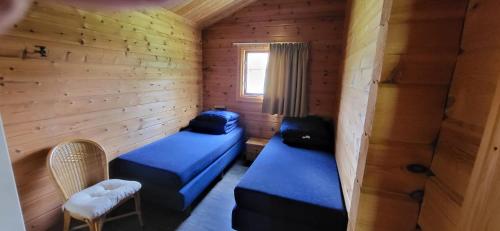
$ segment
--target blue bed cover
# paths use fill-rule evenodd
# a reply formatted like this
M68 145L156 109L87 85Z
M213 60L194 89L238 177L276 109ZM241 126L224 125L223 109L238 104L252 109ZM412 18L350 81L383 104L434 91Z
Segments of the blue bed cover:
M243 139L244 133L242 128L239 127L227 134L216 135L192 132L193 131L182 131L140 148L125 154L116 159L118 162L117 167L120 176L137 180L141 182L146 182L174 190L179 189L216 160L229 149L239 141Z
M347 220L336 162L332 153L289 146L283 143L280 136L276 135L269 142L245 174L235 190L236 207L245 211L252 211L282 220L291 220L308 224L319 229L326 227L330 230L341 230L345 228Z

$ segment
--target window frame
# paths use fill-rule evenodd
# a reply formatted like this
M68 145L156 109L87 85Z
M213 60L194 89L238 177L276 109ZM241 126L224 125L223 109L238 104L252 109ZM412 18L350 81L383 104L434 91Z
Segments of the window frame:
M239 46L239 60L238 64L239 66L238 81L236 95L238 101L253 102L263 102L263 94L246 94L246 66L247 68L246 62L248 53L269 53L269 45L267 44L265 45L249 45Z

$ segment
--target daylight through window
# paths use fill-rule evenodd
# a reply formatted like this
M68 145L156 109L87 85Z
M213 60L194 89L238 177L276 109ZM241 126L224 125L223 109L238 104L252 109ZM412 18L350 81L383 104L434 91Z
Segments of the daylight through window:
M257 52L247 51L245 55L244 80L244 95L250 95L248 96L257 95L264 95L264 87L267 64L269 56L269 52Z

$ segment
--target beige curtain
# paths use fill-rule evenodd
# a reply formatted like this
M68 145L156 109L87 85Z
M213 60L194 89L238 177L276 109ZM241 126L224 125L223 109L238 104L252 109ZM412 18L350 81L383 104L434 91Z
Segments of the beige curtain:
M265 84L265 89L262 110L264 113L277 114L288 116L303 117L307 115L307 81L309 57L309 44L305 43L277 43L270 45L270 53L267 70Z

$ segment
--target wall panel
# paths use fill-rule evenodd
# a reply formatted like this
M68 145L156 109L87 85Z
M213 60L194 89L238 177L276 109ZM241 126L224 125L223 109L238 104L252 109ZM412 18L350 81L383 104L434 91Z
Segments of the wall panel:
M213 24L222 19L225 18L235 12L256 1L257 0L184 0L179 4L172 8L166 8L194 22L199 26L203 28Z
M357 230L364 226L370 227L378 219L370 208L377 207L377 203L370 203L370 197L360 197L362 193L361 186L365 169L366 156L376 98L376 91L381 72L383 48L385 44L388 12L392 1L375 1L353 0L348 3L346 30L345 58L342 70L341 90L335 153L337 161L345 200L349 215L349 230ZM362 212L365 216L360 218Z
M483 135L499 77L498 61L500 57L500 24L497 18L500 7L500 2L492 0L470 0L466 15L461 44L462 51L458 57L449 94L445 117L441 125L441 131L432 163L431 168L435 175L425 187L433 190L426 190L419 223L425 231L430 230L457 230L465 227L459 226L461 219L462 206L465 194ZM478 212L484 221L480 223L486 227L475 227L472 229L487 230L486 225L492 230L499 227L495 223L494 212ZM482 193L478 200L483 200L486 195ZM468 209L476 208L475 204ZM472 228L466 226L467 230Z
M375 195L368 196L372 200L381 202L389 200L393 203L392 209L385 208L384 203L380 203L380 208L372 207L382 220L386 217L398 217L405 218L405 222L386 222L380 221L361 230L415 230L417 223L422 194L428 179L427 169L431 166L436 140L440 131L450 84L459 50L459 46L467 0L446 0L442 1L424 0L410 0L408 1L394 1L389 19L387 39L384 54L381 80L379 85L374 119L364 178L362 185L362 191L376 191ZM363 219L365 210L359 216ZM423 169L415 169L414 166L418 166Z
M341 60L341 55L345 4L343 0L296 0L292 1L278 0L265 1L261 0L251 4L219 22L207 28L203 32L204 108L222 105L242 114L242 120L250 136L270 138L278 129L280 122L279 117L261 113L261 103L256 103L237 101L236 97L238 74L238 48L231 43L238 42L307 42L311 42L311 54L309 76L309 113L329 117L337 114L336 110L338 99L338 73Z
M24 19L4 35L0 35L0 111L4 119L10 154L13 164L25 220L28 230L45 230L57 223L61 217L60 210L61 199L45 168L46 155L49 148L61 141L77 137L93 139L105 146L110 160L126 151L151 142L176 131L187 123L201 108L202 76L201 69L201 33L188 21L166 10L131 11L126 13L92 12L37 0ZM47 57L42 57L34 52L36 45L47 46Z

